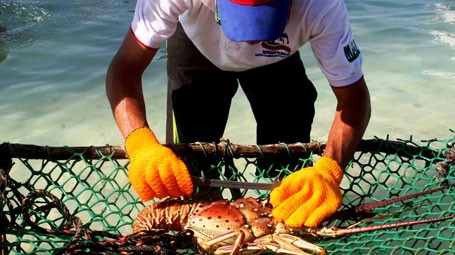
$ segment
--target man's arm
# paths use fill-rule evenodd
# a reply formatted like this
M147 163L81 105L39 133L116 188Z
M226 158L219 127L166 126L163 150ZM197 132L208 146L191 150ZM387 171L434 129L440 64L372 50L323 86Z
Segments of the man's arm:
M126 35L120 48L114 57L108 69L106 80L106 91L117 124L125 140L125 146L130 159L128 174L129 180L141 199L147 201L157 197L161 198L169 196L178 197L192 195L193 187L191 177L184 162L177 157L171 149L161 145L148 125L146 118L146 110L142 87L142 76L144 71L155 56L157 49L150 49L138 42L130 29Z
M345 87L332 87L332 88L337 99L337 104L335 116L330 130L326 147L324 151L323 155L332 159L339 163L342 169L346 167L357 148L367 127L371 113L371 109L369 92L363 77L355 83Z
M134 130L141 127L147 127L148 125L146 118L146 111L142 87L142 74L152 60L158 49L147 48L138 42L130 29L127 33L121 46L114 57L107 71L106 84L106 92L117 124L124 138Z
M371 111L369 93L363 77L355 83L342 88L332 88L338 100L336 111L323 157L317 160L313 166L295 172L284 178L280 186L271 191L270 201L274 207L272 213L275 219L282 222L291 227L300 227L304 225L311 227L316 227L327 217L333 213L341 206L343 198L339 186L343 176L343 171L357 148L369 121Z

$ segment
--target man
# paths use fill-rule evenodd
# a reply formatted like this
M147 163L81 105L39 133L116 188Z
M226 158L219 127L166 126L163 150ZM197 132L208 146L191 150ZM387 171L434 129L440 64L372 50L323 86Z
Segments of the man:
M340 207L342 200L342 195L339 187L343 172L363 136L370 117L370 99L361 68L362 56L353 38L344 0L216 0L139 0L130 29L109 68L106 83L107 93L117 124L126 141L126 148L130 157L129 178L140 198L145 201L158 197L190 195L193 191L193 186L186 166L173 152L159 143L148 125L141 81L143 72L154 57L159 47L167 40L169 93L180 142L216 141L221 138L226 124L231 100L240 84L250 102L257 124L257 144L308 142L314 114L314 103L317 93L312 83L307 77L297 49L309 41L321 69L328 80L337 99L334 117L323 156L312 166L297 171L286 178L270 195L274 217L292 227L306 226L315 227Z

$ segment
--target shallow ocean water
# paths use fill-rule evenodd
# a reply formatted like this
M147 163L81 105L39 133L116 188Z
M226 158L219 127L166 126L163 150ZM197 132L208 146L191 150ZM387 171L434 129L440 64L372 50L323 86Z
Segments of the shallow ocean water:
M87 1L56 1L25 1L1 1L0 6L0 71L0 142L26 143L41 145L88 145L123 144L123 140L116 126L105 94L104 83L106 69L128 28L134 9L135 1ZM364 55L364 72L371 94L373 111L371 121L364 138L384 137L420 140L452 137L455 126L454 112L455 78L455 1L355 1L347 0L347 4L356 40ZM148 106L148 119L159 139L164 143L166 79L164 52L160 57L153 61L144 77L144 89ZM310 78L316 85L319 95L316 105L316 116L313 126L312 139L325 142L335 108L335 99L327 82L320 71L308 46L302 47L301 54ZM234 99L225 135L232 143L249 144L255 143L255 122L246 99L240 90Z

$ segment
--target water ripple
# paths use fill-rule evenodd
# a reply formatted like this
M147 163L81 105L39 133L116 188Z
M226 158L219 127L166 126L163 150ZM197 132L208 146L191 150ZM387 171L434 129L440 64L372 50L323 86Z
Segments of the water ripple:
M10 50L34 47L40 47L33 42L40 40L58 38L62 32L67 34L77 30L83 25L108 19L112 16L113 9L105 7L108 5L125 5L125 2L110 0L91 1L87 0L73 1L39 1L27 0L29 1L0 2L0 27L4 28L0 30L0 41L4 41ZM134 6L132 3L128 5Z

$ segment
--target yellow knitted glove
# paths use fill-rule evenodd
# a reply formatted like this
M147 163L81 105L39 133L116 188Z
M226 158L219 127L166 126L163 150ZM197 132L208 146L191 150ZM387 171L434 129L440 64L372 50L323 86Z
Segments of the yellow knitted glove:
M145 127L134 130L126 139L126 148L130 158L129 173L129 179L133 187L143 201L147 201L156 197L161 198L169 196L174 197L179 197L183 195L191 195L193 191L193 186L191 177L186 166L183 161L178 158L173 151L159 143L152 131Z
M342 205L342 195L339 186L341 182L343 174L342 170L337 162L327 157L322 157L315 163L313 167L308 167L291 174L284 179L280 186L274 189L270 195L270 201L274 208L272 212L273 217L277 220L283 222L290 227L300 227L304 225L310 227L316 227L327 217L334 213Z

